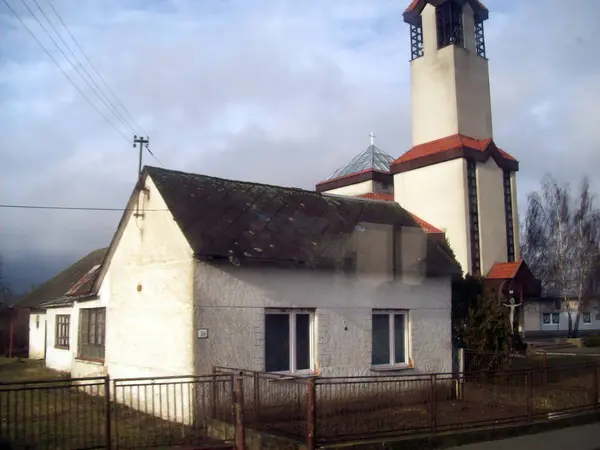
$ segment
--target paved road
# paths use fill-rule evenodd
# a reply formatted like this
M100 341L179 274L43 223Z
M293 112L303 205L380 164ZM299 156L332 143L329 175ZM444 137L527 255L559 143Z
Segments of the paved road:
M542 433L514 438L455 447L446 450L600 450L600 422L588 425L573 427Z

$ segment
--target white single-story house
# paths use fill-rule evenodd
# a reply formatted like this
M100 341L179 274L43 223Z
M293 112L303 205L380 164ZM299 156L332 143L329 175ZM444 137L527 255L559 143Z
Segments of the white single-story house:
M105 257L89 265L77 284L41 304L45 309L47 366L72 372L73 376L108 374L115 378L209 373L214 365L302 375L369 375L396 373L448 372L452 370L451 316L451 278L460 270L440 234L429 234L397 203L316 193L311 191L221 179L146 166L126 211ZM41 345L33 328L32 346Z
M365 375L391 371L426 372L449 372L451 368L451 277L460 272L443 239L426 234L412 216L395 203L322 194L311 191L215 178L196 174L146 167L113 239L93 290L108 286L105 365L114 377L175 375L210 372L214 365L235 367L259 371L325 375Z
M104 368L96 359L94 353L89 351L87 343L77 331L92 309L105 303L102 293L92 293L93 282L99 273L99 269L108 249L104 248L93 251L36 289L27 294L18 301L17 306L21 308L28 308L30 313L29 328L29 359L45 359L47 366L58 371L69 372L74 376L95 376L104 374Z
M578 329L581 336L592 334L600 333L600 299L596 297L584 298L580 306L580 302L576 300L571 300L567 302L563 299L556 297L544 297L536 299L530 299L526 302L524 312L524 331L526 336L530 338L542 338L567 337L569 329L569 309L571 312L571 317L574 324L579 308L580 310Z

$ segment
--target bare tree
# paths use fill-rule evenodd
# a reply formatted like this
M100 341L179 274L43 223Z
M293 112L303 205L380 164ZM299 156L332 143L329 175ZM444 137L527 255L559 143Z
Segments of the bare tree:
M0 256L0 304L6 303L8 304L12 303L12 294L9 288L7 280L5 278L3 268L3 262L1 254Z
M598 272L600 249L600 213L594 206L594 197L590 191L589 180L585 176L576 197L574 197L568 184L561 185L551 177L547 176L542 182L541 191L529 194L527 211L524 225L522 254L537 277L541 279L545 294L560 297L562 309L568 313L569 336L577 337L581 312L586 306L586 299L593 285L594 279Z

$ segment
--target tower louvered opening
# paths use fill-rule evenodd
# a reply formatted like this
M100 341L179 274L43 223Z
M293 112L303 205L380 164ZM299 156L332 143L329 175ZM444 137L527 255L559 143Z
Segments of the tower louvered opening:
M436 7L436 18L437 30L438 48L442 48L451 45L464 46L463 31L462 8L461 6L453 1L448 1Z

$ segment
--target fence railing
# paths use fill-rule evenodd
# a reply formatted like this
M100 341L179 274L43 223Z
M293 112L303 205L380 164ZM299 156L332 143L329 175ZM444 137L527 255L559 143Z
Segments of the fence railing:
M575 356L563 354L548 354L545 352L522 354L502 354L476 351L467 349L462 351L463 367L463 372L497 371L508 370L523 370L534 369L543 370L553 367L558 367L591 363L600 363L600 355L586 354L579 354Z
M21 448L103 448L110 445L110 422L105 419L111 415L103 396L109 386L108 378L82 378L76 379L37 381L22 383L16 382L0 384L0 448L12 449Z
M472 372L460 374L437 374L349 377L314 377L304 378L218 367L212 375L129 379L90 378L12 383L0 383L0 448L151 448L212 443L243 449L246 428L291 438L313 449L320 444L467 428L500 423L526 423L536 420L550 420L560 414L599 409L600 364L577 364L568 366Z
M238 373L243 380L246 403L244 408L246 425L259 430L274 432L305 442L308 450L320 445L354 440L460 429L504 423L526 423L535 420L550 420L560 414L597 409L599 405L599 386L600 364L577 364L568 366L506 370L492 370L459 374L444 373L438 374L319 378L299 378L222 368L214 368L219 373ZM272 397L266 397L263 393L269 392Z
M225 444L225 448L233 448L235 421L233 417L235 396L233 395L234 377L230 374L200 376L116 379L112 380L108 377L5 383L0 383L0 448L5 449L33 448L37 449L152 448L178 445ZM215 423L228 423L234 426L217 429Z

